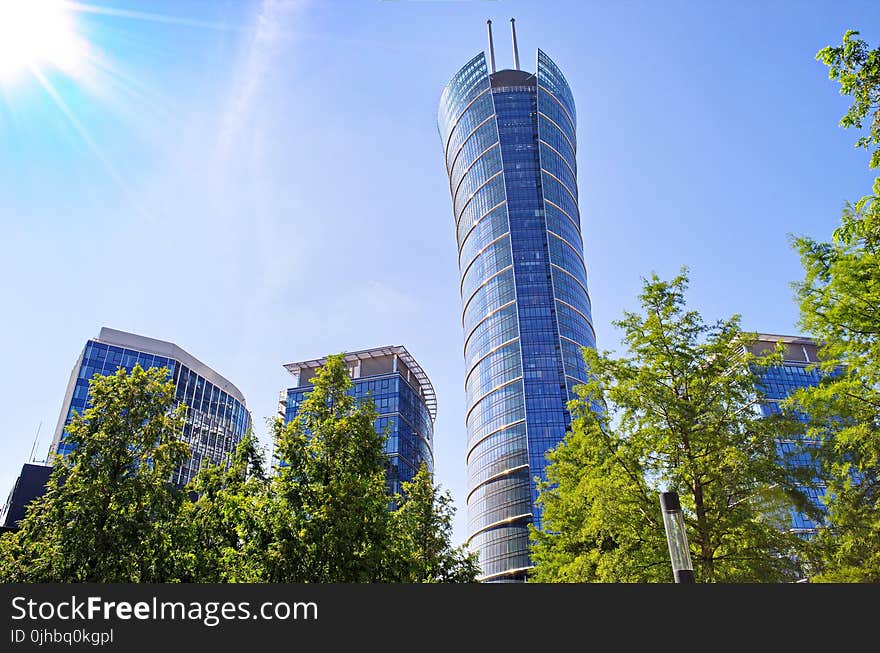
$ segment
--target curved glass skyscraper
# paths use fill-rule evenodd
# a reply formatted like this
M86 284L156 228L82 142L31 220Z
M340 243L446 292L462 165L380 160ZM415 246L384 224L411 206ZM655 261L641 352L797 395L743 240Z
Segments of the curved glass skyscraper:
M471 59L452 79L441 96L438 121L450 184L459 256L467 404L468 543L479 555L485 582L522 582L530 564L527 524L541 521L535 508L536 486L533 478L544 476L545 453L562 439L571 420L565 405L574 396L571 388L587 379L580 347L595 347L577 200L575 107L571 91L561 71L545 53L538 49L536 75L517 69L494 71L494 53L490 48L491 70L484 52Z

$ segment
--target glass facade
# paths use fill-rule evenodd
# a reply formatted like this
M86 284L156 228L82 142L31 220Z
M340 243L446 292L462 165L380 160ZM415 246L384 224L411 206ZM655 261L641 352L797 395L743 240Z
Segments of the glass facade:
M535 477L544 478L545 454L563 438L571 421L566 402L573 397L572 387L587 380L581 347L595 347L580 225L576 171L576 117L573 96L561 71L544 52L538 49L536 75L515 69L489 73L484 53L471 59L448 83L441 98L437 121L449 178L458 247L465 368L468 488L468 544L479 553L484 582L522 582L531 564L528 551L528 523L540 524Z
M176 405L184 403L187 407L182 439L190 445L192 457L175 471L172 481L181 486L186 485L206 461L212 464L224 464L251 425L251 418L240 392L226 380L172 344L104 329L100 337L88 341L74 369L53 445L51 450L65 456L73 446L65 442L63 427L69 423L75 411L81 415L87 407L89 380L95 375L112 375L120 368L131 370L137 363L143 368L167 368L174 383ZM113 334L122 334L115 345Z
M773 345L780 341L786 344L786 354L782 364L774 366L762 371L758 388L765 399L759 405L761 415L768 416L780 412L779 403L798 389L818 385L821 379L821 374L819 370L811 368L811 363L817 362L817 346L811 339L788 336L760 335L758 341L758 347ZM803 445L814 446L819 443L802 437L798 442L790 440L780 439L776 445L780 458L790 459L796 451L802 451L794 462L799 465L808 466L813 464L808 454L802 452ZM791 529L795 532L808 537L815 533L818 525L799 510L792 508L789 511L791 519ZM826 489L818 475L811 485L801 487L816 507L823 508L821 497ZM805 423L809 420L808 416L802 415L798 418Z
M430 473L434 472L433 445L433 429L436 412L434 392L426 375L403 347L388 347L347 354L353 385L349 393L359 400L371 398L378 414L374 425L378 432L387 434L385 449L387 458L386 469L386 481L389 493L401 492L401 483L411 481L424 461ZM308 380L326 360L290 364L285 367L298 378L300 384L283 392L279 411L285 424L293 420L298 413L300 406L312 389ZM284 462L274 456L274 464L283 466Z

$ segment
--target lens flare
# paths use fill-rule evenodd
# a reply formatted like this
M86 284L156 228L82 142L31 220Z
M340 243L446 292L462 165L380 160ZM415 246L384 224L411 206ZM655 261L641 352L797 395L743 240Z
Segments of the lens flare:
M0 0L0 82L10 82L35 69L44 70L55 68L72 77L77 77L81 74L88 55L88 44L77 33L74 17L69 5L62 0Z

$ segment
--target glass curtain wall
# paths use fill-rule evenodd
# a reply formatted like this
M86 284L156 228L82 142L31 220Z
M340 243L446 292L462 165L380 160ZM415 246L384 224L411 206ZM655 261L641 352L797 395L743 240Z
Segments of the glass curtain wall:
M581 347L595 347L577 202L575 116L571 91L557 66L539 49L537 56L537 75L514 69L489 74L484 53L476 56L455 75L442 94L437 120L450 184L459 257L467 410L468 523L470 548L479 552L484 581L522 582L531 564L528 553L528 523L541 523L535 504L537 493L534 477L544 477L545 453L563 438L571 420L565 405L573 396L572 387L587 380Z

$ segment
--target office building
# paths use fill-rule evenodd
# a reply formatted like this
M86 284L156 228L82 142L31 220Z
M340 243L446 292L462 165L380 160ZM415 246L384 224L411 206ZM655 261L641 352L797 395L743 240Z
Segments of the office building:
M783 362L763 370L760 375L760 390L765 398L759 405L760 413L767 416L781 412L778 404L798 389L818 385L823 374L811 366L819 361L817 341L808 337L767 334L759 334L756 340L749 344L750 353L758 355L774 350L778 343L783 343L785 350ZM790 508L791 531L807 537L815 534L818 525L797 509ZM815 446L817 442L809 440L805 437L797 441L781 439L776 443L780 456L789 457L795 450L795 446L799 451L802 445ZM818 476L811 485L802 488L816 507L823 508L821 497L824 493L824 485ZM802 452L797 464L806 465L812 464L808 456ZM805 423L809 419L805 414L798 417Z
M20 521L25 517L27 505L35 498L42 495L45 491L52 468L47 462L32 462L24 464L4 507L0 514L0 526L7 529L16 529Z
M528 523L540 524L535 477L543 478L547 451L560 443L571 423L566 402L575 397L572 388L588 379L580 348L595 346L578 205L575 102L563 73L544 51L537 49L534 74L520 69L515 27L512 19L513 59L512 69L496 70L490 21L488 58L483 52L469 60L445 87L440 100L438 124L450 186L458 251L465 369L468 489L468 544L479 553L483 582L521 582L531 566L528 548Z
M378 415L375 425L378 432L388 432L386 443L386 480L389 491L395 493L400 491L402 482L411 481L423 462L433 474L433 430L437 409L436 395L428 376L404 346L388 346L347 353L345 357L353 383L350 393L359 399L372 398ZM326 362L326 358L288 364L284 366L295 378L295 386L281 392L279 407L279 414L287 424L296 417L300 406L312 389L311 379ZM275 464L285 464L275 457Z
M73 368L49 453L67 455L73 446L65 442L64 428L70 421L74 411L82 415L87 406L89 380L94 374L107 375L114 374L119 367L129 370L139 363L142 368L166 367L174 384L176 405L183 403L187 406L182 438L191 447L191 458L178 469L171 480L181 486L186 485L206 461L211 464L224 464L250 427L252 420L242 393L228 380L175 344L104 327L97 338L89 339Z

